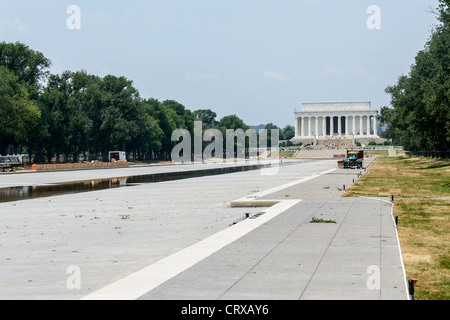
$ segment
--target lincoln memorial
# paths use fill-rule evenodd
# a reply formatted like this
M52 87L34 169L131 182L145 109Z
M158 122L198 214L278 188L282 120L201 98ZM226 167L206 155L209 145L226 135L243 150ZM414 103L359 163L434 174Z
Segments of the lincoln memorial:
M377 134L377 118L378 111L370 109L370 101L337 101L335 102L306 102L302 103L302 111L295 110L295 137L291 140L318 140L334 138L352 139L365 138L380 138Z

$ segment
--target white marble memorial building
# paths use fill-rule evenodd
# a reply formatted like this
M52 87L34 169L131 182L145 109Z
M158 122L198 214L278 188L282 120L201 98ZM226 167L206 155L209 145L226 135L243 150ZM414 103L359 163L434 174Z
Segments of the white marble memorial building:
M302 103L302 111L295 110L295 136L292 140L313 139L329 139L333 137L339 137L347 139L368 138L380 138L377 134L377 122L376 117L379 111L370 109L370 101L341 101L337 102L306 102Z

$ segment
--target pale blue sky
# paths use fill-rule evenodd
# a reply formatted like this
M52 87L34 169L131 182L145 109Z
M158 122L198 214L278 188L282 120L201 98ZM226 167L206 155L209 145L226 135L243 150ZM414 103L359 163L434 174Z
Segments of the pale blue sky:
M133 80L142 97L177 100L191 110L210 108L218 114L218 118L235 113L250 125L272 122L281 127L294 124L293 111L305 101L354 100L370 100L374 110L389 104L390 98L384 91L387 86L395 84L399 75L408 73L418 51L423 49L437 18L428 11L437 7L438 0L185 0L131 1L75 0L11 1L0 0L0 41L14 42L19 41L42 53L52 61L51 73L82 70L101 76L112 74ZM65 23L69 15L65 12L69 5L78 5L81 10L81 30L69 30ZM366 9L371 5L377 5L381 10L381 30L370 30L365 23L370 16Z

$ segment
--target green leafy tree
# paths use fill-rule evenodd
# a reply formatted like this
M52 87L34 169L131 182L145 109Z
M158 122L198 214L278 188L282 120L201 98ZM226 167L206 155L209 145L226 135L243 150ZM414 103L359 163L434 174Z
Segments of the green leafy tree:
M0 97L3 101L3 110L0 111L0 116L5 125L1 127L0 133L3 152L6 152L7 144L16 149L26 144L29 153L32 154L36 142L45 135L45 128L40 123L40 116L42 113L38 106L37 101L42 84L48 74L48 69L52 63L42 53L33 50L24 44L18 42L14 43L0 42L0 67L2 67L2 75L0 79L2 83L3 91L2 97ZM7 128L13 124L16 125L13 133ZM14 115L6 113L12 108L14 109ZM11 77L5 70L13 74L15 78ZM7 122L13 116L14 122ZM9 102L9 106L5 105ZM17 82L15 85L13 81Z
M394 121L395 121L393 117L395 116L394 109L390 108L387 106L383 106L380 111L379 115L377 116L377 120L379 127L384 129L380 132L380 137L387 139L393 139L391 140L396 141L400 140L396 137L396 131L394 126L393 125Z
M81 86L80 77L87 77L86 72L75 72L66 71L59 75L50 75L47 85L40 97L40 104L45 116L43 121L48 129L48 134L45 136L44 143L49 161L53 155L56 154L58 162L60 154L64 154L67 160L71 153L74 161L78 161L78 154L87 150L93 124L84 107L83 103L87 81Z
M19 42L12 43L0 42L0 65L5 67L17 76L19 81L24 83L28 88L31 99L37 99L38 91L40 88L43 81L49 73L48 69L51 65L51 61L45 57L42 53L31 49L27 46Z
M241 129L245 131L249 129L248 125L245 124L244 121L234 114L235 115L229 115L224 117L220 119L218 126L221 128L237 130L235 129Z
M193 116L195 117L195 120L199 120L202 121L203 129L213 128L217 127L219 123L216 119L217 115L216 113L209 109L198 109L193 112Z
M280 131L280 140L288 140L292 139L295 135L295 130L294 126L288 125L287 125L281 130Z
M438 11L440 24L435 27L424 49L418 53L412 66L409 74L400 76L397 84L386 88L386 92L391 95L391 111L383 107L380 118L381 122L387 125L388 129L387 135L410 151L424 150L445 151L450 148L450 29L449 21L450 11L450 2L446 0L440 0Z
M236 133L236 130L241 129L245 132L249 129L249 126L245 124L243 120L238 117L238 116L234 114L232 115L228 115L221 118L218 125L218 128L222 134L223 138L223 150L227 152L227 153L232 151L227 150L227 140L231 138L226 133L227 130L234 130ZM238 147L242 147L241 146L236 138L234 144L234 149L238 151ZM244 147L247 151L248 145L248 139L246 138L245 145Z
M118 149L134 153L135 158L143 159L154 158L165 160L170 159L171 151L177 142L171 141L172 133L177 129L187 129L194 138L194 120L203 121L203 129L220 128L225 138L225 129L241 129L246 131L250 128L236 115L225 116L218 122L216 113L209 109L200 109L193 112L175 100L142 99L132 81L124 77L109 75L102 78L82 71L66 71L58 75L49 73L50 61L41 53L33 50L24 44L0 42L0 153L25 149L39 162L52 161L55 156L57 162L63 154L66 162L70 158L74 161L78 161L78 154L87 153L89 159L96 159L100 153L105 161L109 150Z
M161 141L163 136L163 130L159 127L158 120L152 117L151 105L141 101L139 104L139 113L137 121L139 128L136 138L130 142L129 146L130 150L134 150L136 155L139 160L146 160L147 158L152 159L154 154L161 150L162 145Z
M264 129L268 130L267 131L267 147L273 146L272 145L272 130L279 130L278 126L272 123L267 123ZM280 133L279 136L280 138Z
M166 100L162 102L162 105L167 108L172 109L177 115L176 119L177 125L177 129L187 129L191 134L191 136L193 136L193 132L195 116L193 114L190 110L185 108L185 106L178 102L174 100Z
M28 137L38 124L41 113L34 101L30 99L28 91L24 83L20 81L16 75L3 66L0 66L0 143L0 153L5 154L11 151L15 153L22 147L28 146Z
M160 140L160 147L155 153L157 159L164 160L169 160L170 158L171 152L176 143L171 140L172 132L179 128L183 128L184 122L182 118L177 114L175 110L166 106L162 103L156 99L151 99L143 100L148 106L148 111L151 116L156 120L161 131Z

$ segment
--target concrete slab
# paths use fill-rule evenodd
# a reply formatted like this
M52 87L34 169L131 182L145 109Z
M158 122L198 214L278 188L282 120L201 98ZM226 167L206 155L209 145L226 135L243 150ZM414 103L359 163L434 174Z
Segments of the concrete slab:
M342 198L343 190L339 190L339 184L354 178L336 174L319 177L293 186L266 196L271 199L295 198L304 195L302 201L282 214L176 277L140 298L143 299L211 299L341 299L352 300L407 299L403 273L389 204L383 199L353 198ZM335 221L337 223L310 223L312 216Z
M303 177L323 169L331 164L297 161L291 165L285 164L274 176L263 176L260 170L158 183L145 184L128 187L10 202L0 204L2 223L0 230L0 271L2 275L0 289L0 299L77 299L156 262L224 229L247 213L256 214L261 208L233 208L229 206L231 200ZM76 180L80 178L93 177L94 169L88 172L74 171L61 173L1 175L0 185L13 185L28 184L31 178L36 184ZM95 177L111 177L152 172L152 168L102 169ZM66 284L71 275L67 271L70 266L78 266L81 271L81 289L69 289Z
M389 206L386 202L357 198L342 198L342 183L349 186L358 171L342 170L329 171L337 166L335 160L284 162L274 175L262 175L261 171L245 172L74 194L0 204L3 225L0 231L1 273L0 299L77 299L85 297L195 245L231 228L230 224L248 213L256 220L263 219L267 208L243 208L230 206L232 201L258 194L257 199L295 203L259 226L177 274L154 289L141 295L141 299L328 299L405 299L403 276ZM1 176L0 186L32 182L43 183L66 181L91 175L93 170L88 172L67 172L63 175L20 174L21 179L9 180L13 175ZM367 267L380 266L381 289L369 289ZM71 266L78 266L81 271L81 289L69 289L67 283L71 276L67 268ZM106 170L96 173L96 177L114 176L122 169L127 176L130 168ZM309 223L313 216L337 221L329 224ZM149 168L141 168L132 172L140 174ZM278 191L263 193L276 187L281 187Z

